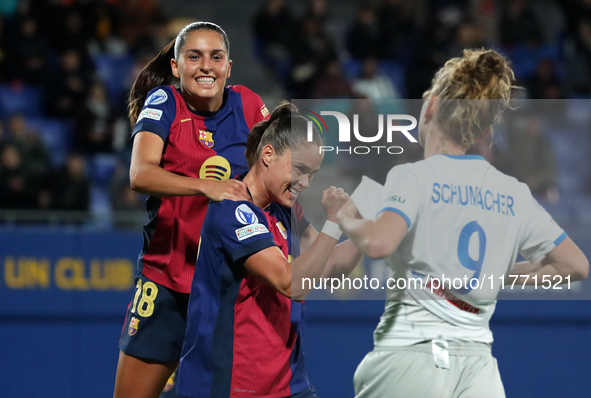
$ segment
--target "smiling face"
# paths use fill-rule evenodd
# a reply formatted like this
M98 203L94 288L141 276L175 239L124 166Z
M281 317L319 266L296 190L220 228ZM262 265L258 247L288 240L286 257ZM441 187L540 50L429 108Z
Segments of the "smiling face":
M204 29L198 29L188 34L185 43L180 49L177 59L172 59L171 64L173 75L180 79L181 91L183 96L193 110L212 112L218 110L223 102L223 96L227 78L230 77L232 62L229 58L222 36L218 32Z
M313 144L307 144L302 147L292 151L288 149L283 154L279 155L275 152L271 155L265 155L265 150L263 150L263 157L267 156L268 166L264 184L270 200L278 203L286 207L291 207L301 192L309 186L314 175L318 170L322 161L323 157L319 152L317 146Z
M318 146L315 144L311 143L309 144L305 144L292 152L291 161L291 186L290 193L292 202L296 200L299 194L305 189L309 187L315 174L319 169L323 159L323 155L319 153Z

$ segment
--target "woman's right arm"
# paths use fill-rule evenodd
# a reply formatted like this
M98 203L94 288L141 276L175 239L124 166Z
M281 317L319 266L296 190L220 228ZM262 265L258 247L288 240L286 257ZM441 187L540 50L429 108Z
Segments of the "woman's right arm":
M180 196L203 195L214 201L220 201L224 199L237 200L249 200L250 198L244 182L232 179L219 181L182 176L163 169L160 165L164 144L162 138L152 132L142 131L137 133L134 137L130 169L130 185L132 189L140 193L158 196Z
M300 256L294 259L290 262L285 257L279 248L275 246L264 249L252 255L246 260L244 265L247 270L254 275L264 280L276 290L285 296L294 300L303 300L307 294L311 291L311 283L306 285L303 282L305 278L312 280L319 277L323 270L328 260L333 249L338 241L334 238L322 233L321 233L308 250ZM306 269L294 275L292 270L305 267Z
M304 280L318 278L322 273L338 240L325 233L319 233L314 241L307 250L290 262L276 246L266 248L248 257L244 265L249 272L265 281L280 293L295 300L303 300L311 290L311 284L304 285ZM322 204L327 214L327 220L336 221L336 214L349 197L342 190L332 187L323 192Z

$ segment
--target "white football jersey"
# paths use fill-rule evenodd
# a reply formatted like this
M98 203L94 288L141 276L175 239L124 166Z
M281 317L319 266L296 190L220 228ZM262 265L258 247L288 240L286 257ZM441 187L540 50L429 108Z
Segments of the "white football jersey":
M506 274L511 272L519 252L529 261L534 262L557 246L567 235L537 202L526 185L498 171L481 156L473 155L452 156L439 154L415 163L396 166L389 172L384 189L381 211L392 211L401 215L407 222L409 230L396 251L385 262L393 269L396 277L406 279L406 289L388 291L388 300L386 310L374 335L376 345L407 345L440 337L448 339L491 343L493 339L488 324L496 304L496 298Z

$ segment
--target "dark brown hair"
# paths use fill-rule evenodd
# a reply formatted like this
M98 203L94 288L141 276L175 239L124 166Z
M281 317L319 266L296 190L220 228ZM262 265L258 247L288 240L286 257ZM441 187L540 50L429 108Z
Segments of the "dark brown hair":
M255 125L248 136L245 155L249 168L252 168L259 158L262 150L266 145L271 144L276 152L281 155L288 149L294 150L300 148L304 145L312 143L319 146L323 145L324 141L318 130L312 126L312 141L308 142L308 124L309 120L299 113L298 109L291 103L287 101L282 101L272 112L270 118Z

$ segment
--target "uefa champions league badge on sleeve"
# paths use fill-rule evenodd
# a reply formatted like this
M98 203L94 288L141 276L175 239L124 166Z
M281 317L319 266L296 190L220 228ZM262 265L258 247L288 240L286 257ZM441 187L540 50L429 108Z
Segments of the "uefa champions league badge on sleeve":
M139 327L139 323L140 321L138 318L134 317L132 317L130 321L130 326L129 324L128 332L129 336L134 336L137 332Z
M158 105L163 103L166 102L168 97L166 92L162 89L158 89L155 93L151 94L146 100L144 104L144 106L153 105Z
M245 204L241 204L236 208L235 212L235 216L238 221L242 224L247 226L235 230L236 236L239 241L241 241L250 237L269 232L266 226L257 222L260 222L257 216L249 206Z
M235 215L239 222L245 225L258 223L258 218L251 208L245 204L241 204L236 208Z

